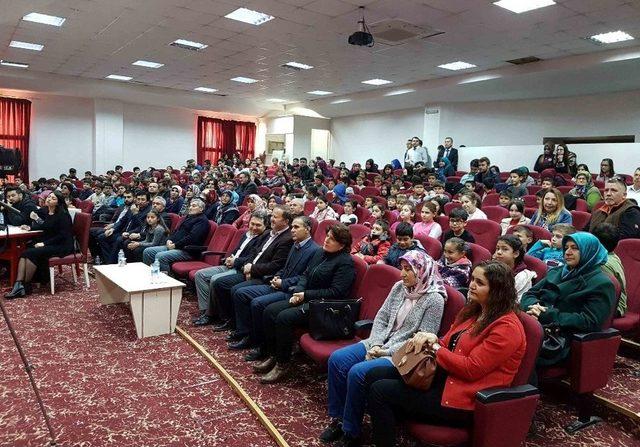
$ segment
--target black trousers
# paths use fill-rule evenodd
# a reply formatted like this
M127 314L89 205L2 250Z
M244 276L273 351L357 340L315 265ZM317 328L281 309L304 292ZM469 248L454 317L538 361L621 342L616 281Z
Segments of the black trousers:
M424 391L413 388L406 385L394 366L386 366L371 369L366 375L365 382L369 390L368 402L373 431L373 444L377 447L393 447L395 443L395 430L398 420L412 420L437 425L459 427L471 426L473 421L473 412L441 406L442 395L447 374L436 375L431 389Z
M91 253L93 257L99 256L103 257L98 241L100 237L104 235L105 229L100 227L93 227L95 228L90 228L89 247Z
M214 307L210 307L210 309L216 309L220 318L224 320L230 320L235 327L235 314L232 297L235 292L241 288L252 285L263 284L262 280L258 279L252 279L247 281L244 273L235 273L235 274L224 276L218 279L213 283L214 291L213 295L215 299Z
M263 325L265 333L266 348L269 356L275 356L278 363L282 364L290 362L292 348L295 341L295 328L308 326L308 303L295 306L291 305L288 300L273 303L267 306L263 314Z

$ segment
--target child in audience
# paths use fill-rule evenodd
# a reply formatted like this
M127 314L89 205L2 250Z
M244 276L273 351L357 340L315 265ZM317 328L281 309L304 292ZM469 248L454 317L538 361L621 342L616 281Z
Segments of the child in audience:
M502 208L508 209L509 204L513 199L512 195L506 190L504 190L500 192L499 197L499 206L504 207Z
M445 194L445 188L443 183L439 181L437 181L434 185L432 189L426 194L426 200L432 200L437 198L442 199L446 201L449 201L449 197Z
M316 199L316 206L314 210L309 217L313 218L319 223L325 220L337 220L338 216L336 212L330 207L328 202L325 196L318 196Z
M388 253L381 262L399 269L400 267L400 257L409 251L416 250L425 251L423 247L419 241L413 239L413 230L412 225L406 222L400 222L396 229L396 241L389 249Z
M479 160L477 159L473 159L470 163L470 168L468 173L462 176L459 183L466 186L467 181L474 181L474 180L479 168ZM475 190L475 184L474 186L473 190L474 188Z
M450 239L454 237L460 238L466 242L475 242L474 237L465 229L468 218L468 214L463 208L454 208L449 215L449 222L450 230L443 234L443 243L445 244Z
M476 182L473 180L469 180L464 183L464 186L467 191L469 191L474 192L476 188Z
M527 188L523 185L524 177L523 172L518 168L510 171L510 175L509 179L511 184L506 190L511 194L512 198L518 198L528 194Z
M523 225L528 225L531 220L524 215L524 203L520 200L513 200L508 204L507 208L509 212L510 217L501 220L502 235L506 234L509 228L516 226Z
M390 186L390 196L396 197L399 193L400 195L400 189L401 189L398 185L394 184Z
M408 202L403 205L401 209L398 217L398 221L391 225L391 231L394 231L399 224L399 223L404 222L408 223L413 226L415 218L415 206L410 202Z
M421 183L417 183L413 185L413 193L410 197L409 195L408 201L412 203L416 206L421 203L425 200L425 188L423 184Z
M391 246L389 239L389 227L387 223L381 220L377 220L372 226L371 231L369 236L366 236L351 249L351 254L359 257L365 261L369 265L381 262L387 254Z
M539 207L541 202L542 202L543 198L547 191L547 189L542 189L537 192L536 193L536 206Z
M438 262L438 270L444 282L454 288L466 288L469 284L469 279L472 263L467 256L467 246L464 240L454 237L445 242L442 258Z
M544 177L541 182L541 188L544 189L542 190L551 188L555 186L555 182L553 178L549 177Z
M397 209L397 197L395 196L389 196L387 199L387 209L393 214ZM395 215L394 218L396 218Z
M481 219L487 219L486 215L480 208L481 204L481 200L479 196L472 192L466 192L460 196L460 200L463 208L468 214L468 220Z
M601 267L605 272L610 274L616 278L620 286L621 290L620 297L617 305L616 316L621 317L625 315L627 307L626 279L622 261L614 251L618 243L620 238L618 229L613 225L609 223L601 223L592 229L592 234L597 237L600 242L608 252L608 257L606 263Z
M493 255L493 259L501 262L509 266L514 275L516 290L519 302L525 292L529 290L533 284L532 280L538 276L534 271L528 269L524 261L525 251L519 238L511 234L502 236L498 239L495 251Z
M439 181L437 174L436 174L432 172L427 174L427 181L430 189L433 189L434 186L437 181Z
M365 198L364 207L370 211L371 211L374 203L372 197L367 197Z
M442 234L442 229L439 223L435 222L434 220L436 216L437 208L432 202L424 202L421 212L421 217L422 221L415 224L413 228L414 233L414 237L418 237L420 235L431 237L439 240Z
M358 205L356 201L352 200L349 200L344 203L344 211L340 218L340 222L348 226L352 224L358 223L358 219L354 212Z
M400 210L405 203L407 203L408 199L406 194L402 193L396 196L397 205L396 205L398 210Z
M383 219L386 209L385 205L381 203L375 203L371 208L371 214L375 221Z
M554 226L551 240L539 240L531 247L527 253L529 255L537 258L545 262L549 268L559 266L565 264L564 257L564 252L562 248L562 240L564 236L570 235L576 233L576 229L572 225L566 224L558 224Z
M520 239L526 253L528 251L528 247L532 244L533 240L533 232L527 226L519 225L514 227L512 233Z

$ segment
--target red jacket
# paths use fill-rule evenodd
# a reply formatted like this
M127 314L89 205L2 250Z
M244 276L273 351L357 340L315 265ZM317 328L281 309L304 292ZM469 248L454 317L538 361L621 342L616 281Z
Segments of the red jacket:
M478 391L488 388L510 386L525 353L526 339L523 327L517 315L512 312L497 319L475 337L468 330L460 336L454 353L450 351L447 347L452 335L470 326L475 322L475 318L453 325L440 342L441 346L436 355L437 363L448 372L448 378L444 388L441 405L458 409L473 410L475 406L475 396Z

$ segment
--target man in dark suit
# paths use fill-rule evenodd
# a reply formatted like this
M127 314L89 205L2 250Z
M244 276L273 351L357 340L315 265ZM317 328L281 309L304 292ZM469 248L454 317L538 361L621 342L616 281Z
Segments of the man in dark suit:
M230 349L244 349L254 346L260 346L264 340L262 328L262 314L267 305L277 301L288 299L292 296L292 290L304 272L310 260L320 247L311 239L312 220L306 216L295 217L292 223L291 232L294 244L289 253L286 263L269 282L258 285L250 285L242 288L240 284L232 296L235 313L236 329L231 338ZM255 360L260 358L261 352L259 348L256 352L249 355L247 360Z
M4 223L8 225L18 226L23 225L31 225L30 213L38 210L37 206L28 193L25 195L21 189L16 186L6 188L6 199L9 204L20 212L19 214L7 209L1 208L4 215Z
M293 242L292 236L289 227L292 219L288 210L281 206L277 206L272 210L271 223L271 231L264 233L261 237L261 242L258 251L251 261L247 262L237 274L224 276L214 281L213 286L218 305L218 313L224 321L219 325L215 326L213 330L220 331L232 329L235 325L232 297L234 292L241 287L252 285L268 283L285 264Z
M453 141L452 137L446 137L444 141L444 145L439 146L436 164L440 162L443 157L447 157L456 171L458 170L458 149L453 147Z
M252 194L257 194L257 185L253 182L251 180L247 172L241 172L238 174L239 184L235 190L239 197L238 204L239 206L242 205L244 198Z

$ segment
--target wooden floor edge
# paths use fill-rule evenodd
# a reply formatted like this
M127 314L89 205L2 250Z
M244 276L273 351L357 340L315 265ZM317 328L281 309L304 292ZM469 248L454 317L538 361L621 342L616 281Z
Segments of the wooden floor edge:
M262 425L266 428L270 435L280 447L289 447L289 445L277 429L271 422L258 405L246 392L240 385L210 353L184 330L177 325L175 331L204 357L221 375L224 379L241 398L249 408L256 416Z
M613 410L618 413L623 415L631 419L635 422L640 422L640 413L637 413L609 399L604 397L597 394L592 394L595 401Z

